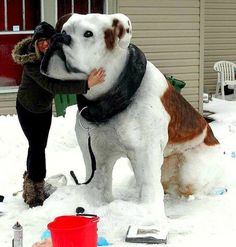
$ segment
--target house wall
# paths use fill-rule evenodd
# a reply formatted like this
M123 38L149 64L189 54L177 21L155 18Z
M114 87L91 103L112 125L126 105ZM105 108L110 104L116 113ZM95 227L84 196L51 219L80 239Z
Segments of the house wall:
M215 93L216 87L217 77L217 73L213 70L213 66L215 62L222 60L232 61L232 62L236 63L236 0L205 0L205 47L205 51L204 84L204 90L207 92Z
M132 21L133 29L133 37L132 42L141 48L152 63L160 69L162 73L173 76L186 82L186 86L182 91L183 96L198 110L202 111L203 74L204 51L203 47L204 43L204 4L205 0L106 0L108 13L120 12L128 15ZM5 95L0 94L0 114L4 114L5 110L1 110L5 100ZM8 109L10 114L15 112L14 107ZM47 1L43 0L45 9ZM53 15L52 20L56 17Z
M6 115L10 114L11 115L16 113L15 105L16 97L16 92L4 92L6 93L1 92L0 95L0 115Z
M45 20L49 23L54 26L57 20L57 12L56 1L54 0L41 0L41 20Z
M183 80L187 83L185 88L181 91L183 95L197 110L202 111L203 71L203 46L204 38L202 40L204 24L204 1L198 0L142 0L115 0L116 12L120 12L128 15L131 20L133 27L133 35L132 42L142 49L147 57L162 73L175 76L177 78ZM114 7L109 11L114 11Z
M17 89L13 90L9 91L11 92L6 92L2 91L0 94L0 115L11 115L16 114L16 103ZM54 115L56 115L56 111L55 104L53 104L52 110Z

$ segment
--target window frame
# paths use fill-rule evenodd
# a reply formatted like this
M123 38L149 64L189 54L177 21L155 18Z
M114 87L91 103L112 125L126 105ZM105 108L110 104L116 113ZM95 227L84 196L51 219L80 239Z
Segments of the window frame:
M3 35L10 35L25 34L32 35L34 31L35 30L18 30L20 31L6 30L8 29L7 12L7 7L8 1L4 0L4 30L0 30L0 36ZM5 93L17 92L19 86L1 86L0 89L0 94ZM44 10L46 5L50 2L45 0L40 0L40 21L44 20L45 12ZM22 0L22 29L26 29L26 15L25 11L26 5L25 0ZM54 0L55 14L55 24L58 19L58 0ZM108 0L103 0L103 12L104 14L108 13ZM75 5L74 6L75 0L71 0L71 9L72 13L74 13ZM91 1L93 0L88 0L88 13L91 13Z

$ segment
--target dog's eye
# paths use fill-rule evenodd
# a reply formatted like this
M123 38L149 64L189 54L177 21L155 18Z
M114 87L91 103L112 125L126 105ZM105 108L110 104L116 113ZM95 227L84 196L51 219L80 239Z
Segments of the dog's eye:
M66 35L67 34L65 30L64 31L63 29L62 34Z
M84 37L88 38L93 36L93 33L91 31L87 31L84 33Z

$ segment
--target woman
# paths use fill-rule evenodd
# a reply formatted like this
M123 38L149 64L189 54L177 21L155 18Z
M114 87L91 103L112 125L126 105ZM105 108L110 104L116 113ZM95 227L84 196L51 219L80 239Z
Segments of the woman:
M23 65L23 71L21 84L18 91L16 103L17 114L23 131L29 143L27 159L27 170L24 174L23 191L23 197L25 202L31 207L42 205L47 196L46 195L44 189L44 179L46 176L46 171L45 150L52 118L52 106L53 98L56 93L63 94L63 93L68 94L72 93L77 94L84 94L93 86L104 81L105 73L103 69L93 70L89 76L87 81L85 80L62 81L49 78L40 73L40 63L44 54L48 48L50 43L50 38L56 33L53 27L49 24L45 22L41 22L35 29L34 33L32 38L28 38L21 41L17 44L12 52L12 57L16 63Z

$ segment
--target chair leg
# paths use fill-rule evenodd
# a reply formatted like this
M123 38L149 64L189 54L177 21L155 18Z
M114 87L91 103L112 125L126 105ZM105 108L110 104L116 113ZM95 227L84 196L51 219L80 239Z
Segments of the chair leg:
M222 82L221 87L221 91L222 99L225 100L224 86Z
M216 91L215 96L217 98L219 94L220 85L217 81L216 87Z

